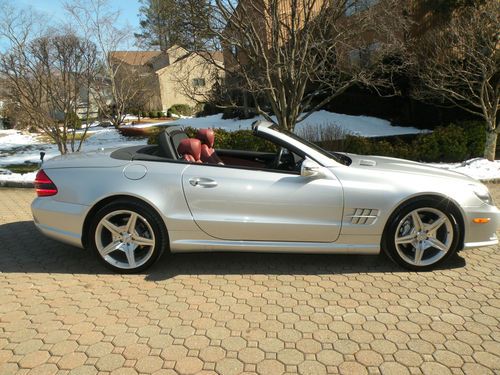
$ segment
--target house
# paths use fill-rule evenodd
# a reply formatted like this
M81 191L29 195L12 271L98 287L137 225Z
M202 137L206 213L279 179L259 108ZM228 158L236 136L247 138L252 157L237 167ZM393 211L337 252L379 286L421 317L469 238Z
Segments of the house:
M180 46L173 46L165 51L115 51L110 54L113 64L120 64L120 68L125 69L129 75L135 75L137 79L136 84L142 86L139 110L160 110L166 112L173 104L182 104L193 106L203 101L222 75L220 70L208 61L214 59L223 64L222 54L216 53L209 55L190 52Z

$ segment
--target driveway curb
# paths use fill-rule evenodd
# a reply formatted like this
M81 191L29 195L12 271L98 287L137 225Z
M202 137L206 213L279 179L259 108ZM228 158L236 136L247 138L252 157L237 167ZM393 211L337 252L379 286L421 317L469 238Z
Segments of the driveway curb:
M0 187L13 188L34 188L34 183L32 182L9 181L8 181L0 181Z

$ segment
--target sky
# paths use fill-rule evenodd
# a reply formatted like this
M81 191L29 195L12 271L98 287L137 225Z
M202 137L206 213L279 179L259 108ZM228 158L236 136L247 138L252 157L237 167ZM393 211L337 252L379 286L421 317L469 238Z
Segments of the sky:
M127 23L135 29L139 27L139 18L138 16L140 4L138 0L110 0L110 6L114 9L121 10L123 26L127 24ZM60 19L64 19L65 15L65 12L62 5L62 0L18 0L14 3L22 7L26 6L30 6L39 12L43 12Z
M29 7L33 8L38 13L46 14L49 21L54 20L56 24L59 21L64 21L67 16L67 14L63 6L63 0L11 0L7 2L21 9ZM133 32L138 31L139 27L139 9L141 5L139 0L108 0L111 9L120 11L121 15L118 26L126 26L131 28ZM7 49L8 45L7 41L0 37L0 51ZM136 49L137 47L128 44L124 49Z

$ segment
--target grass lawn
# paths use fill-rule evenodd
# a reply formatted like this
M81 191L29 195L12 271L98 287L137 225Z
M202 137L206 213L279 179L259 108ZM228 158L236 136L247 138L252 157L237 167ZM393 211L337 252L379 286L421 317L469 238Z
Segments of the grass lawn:
M39 169L39 163L24 163L22 164L12 164L1 167L8 170L9 170L14 173L24 174L27 173L33 172Z

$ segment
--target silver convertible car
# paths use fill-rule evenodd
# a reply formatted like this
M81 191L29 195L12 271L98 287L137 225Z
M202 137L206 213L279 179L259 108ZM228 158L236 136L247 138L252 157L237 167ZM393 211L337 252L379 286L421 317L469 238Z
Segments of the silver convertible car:
M178 126L169 127L159 135L159 145L146 145L60 156L47 161L38 173L35 184L38 196L31 205L36 228L48 236L75 246L89 249L108 267L119 272L138 272L152 265L165 252L208 252L212 251L287 252L342 254L379 254L382 249L396 264L414 270L425 270L440 264L459 250L498 244L496 232L500 222L500 212L494 204L486 186L467 176L413 162L393 158L331 153L269 123L259 121L253 125L253 135L269 145L271 152L214 149L214 135L211 129L200 130L192 139Z

